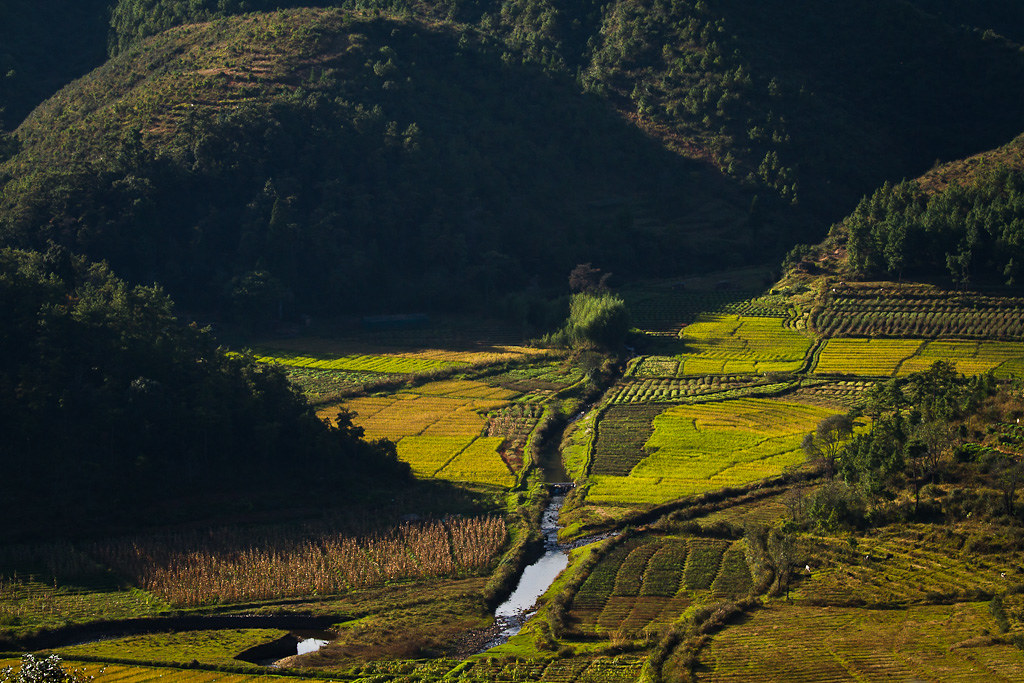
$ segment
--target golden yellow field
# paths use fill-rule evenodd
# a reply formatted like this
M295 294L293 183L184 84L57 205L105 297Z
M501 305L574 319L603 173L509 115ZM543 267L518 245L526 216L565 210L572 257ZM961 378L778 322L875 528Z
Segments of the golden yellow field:
M357 413L355 423L364 428L368 438L387 438L397 443L399 458L411 466L416 476L506 486L514 484L514 476L498 453L504 438L484 436L487 412L499 408L518 396L516 392L471 380L446 380L434 382L383 397L360 397L344 402L344 407ZM323 418L329 418L337 413L339 406L335 405L317 412Z
M942 360L955 363L958 371L966 375L980 374L993 369L997 377L1006 378L1024 375L1024 343L966 340L939 340L838 338L828 340L821 351L814 372L824 374L849 374L879 376L902 376L927 369L934 361Z

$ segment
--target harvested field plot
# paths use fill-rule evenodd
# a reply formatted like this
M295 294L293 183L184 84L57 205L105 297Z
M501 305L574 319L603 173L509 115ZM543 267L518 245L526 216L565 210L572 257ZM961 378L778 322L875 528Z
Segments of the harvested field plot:
M586 497L590 502L657 503L728 486L738 486L780 473L787 468L798 465L806 459L801 447L803 435L812 430L822 418L839 411L799 403L767 399L739 399L732 401L670 407L653 419L654 432L643 448L652 454L642 460L625 476L593 475L595 483ZM605 453L597 447L594 457L595 468Z
M943 360L956 363L959 372L968 375L994 370L997 377L1007 378L1020 375L1024 367L1024 344L1009 342L975 341L943 341L887 339L831 339L826 342L819 355L815 372L821 374L837 374L879 376L900 376L927 369L934 361Z
M748 373L793 372L799 369L812 345L812 340L797 331L786 327L784 319L733 315L707 315L681 330L680 337L692 351L680 354L678 375L699 375L713 373Z
M1024 653L1010 645L994 644L980 637L996 630L986 603L962 603L953 605L911 607L905 610L877 610L776 605L754 612L745 622L727 627L715 636L700 657L707 674L699 676L701 681L754 681L953 680L998 681L1018 680L1024 665Z

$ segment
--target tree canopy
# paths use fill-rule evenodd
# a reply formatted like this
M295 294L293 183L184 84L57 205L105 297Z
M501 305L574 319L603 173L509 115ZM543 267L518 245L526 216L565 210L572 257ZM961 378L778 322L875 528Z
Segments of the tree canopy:
M179 496L187 503L215 493L232 502L236 490L257 496L290 490L289 480L302 485L312 497L335 496L373 475L402 478L403 468L395 459L393 445L363 442L360 430L334 428L320 421L278 370L220 350L209 331L177 321L170 301L158 287L129 286L114 276L105 264L89 263L56 246L45 253L0 249L0 371L0 428L4 444L0 451L0 508L13 531L22 519L29 528L46 521L69 522L89 514L123 518L162 506L162 501Z

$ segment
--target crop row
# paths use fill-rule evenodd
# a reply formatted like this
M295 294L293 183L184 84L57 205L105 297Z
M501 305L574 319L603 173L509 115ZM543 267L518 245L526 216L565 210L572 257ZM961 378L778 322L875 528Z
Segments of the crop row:
M665 408L659 405L641 404L637 405L614 405L606 410L597 424L597 434L590 474L626 475L649 453L644 450L644 446L654 431L653 421Z
M750 590L751 582L743 551L739 546L731 548L728 541L700 538L648 537L642 541L633 539L617 548L600 561L574 598L570 618L585 631L596 633L626 632L633 634L675 621L694 600L694 592L712 591L716 595L731 596L744 594Z
M929 288L899 287L891 288L849 287L839 285L829 296L824 307L814 315L810 325L824 336L861 335L911 336L922 337L956 336L976 338L1024 339L1024 298L991 296L974 293L953 293Z
M705 403L735 399L752 395L776 395L796 385L794 381L771 382L763 379L741 383L728 383L688 384L682 379L678 384L670 380L634 382L628 382L621 385L608 396L607 403L612 404L647 403L675 403L690 404Z
M959 311L947 311L909 312L899 311L850 313L839 311L821 312L814 320L815 329L826 337L853 336L927 337L954 337L1012 340L1024 340L1024 319L1020 312L963 310Z
M643 446L647 455L628 471L628 476L611 475L613 463L621 472L626 461L613 451L606 450L600 439L601 431L613 427L619 405L609 409L599 425L599 437L593 456L593 484L586 497L593 503L661 503L676 498L731 486L738 486L779 474L787 468L800 464L805 458L801 448L802 436L812 430L823 417L837 412L826 408L787 401L759 398L745 398L736 400L690 405L672 405L653 418L654 431Z
M831 380L800 387L793 395L803 400L816 401L822 401L826 405L840 405L848 407L853 407L875 383L871 381L855 380Z
M642 375L637 372L634 379L625 384L619 394L625 397L652 392L663 393L667 391L675 390L684 395L694 395L706 392L748 385L759 378L748 374L696 376L677 378L673 375L665 375L657 376L652 374ZM651 361L667 360L660 357L646 357L636 364L633 368L641 368Z
M969 375L983 373L993 369L997 377L1024 376L1024 344L1013 342L975 341L944 341L881 339L829 339L821 350L814 372L824 374L839 374L877 376L903 375L926 369L937 360L953 362L961 373Z

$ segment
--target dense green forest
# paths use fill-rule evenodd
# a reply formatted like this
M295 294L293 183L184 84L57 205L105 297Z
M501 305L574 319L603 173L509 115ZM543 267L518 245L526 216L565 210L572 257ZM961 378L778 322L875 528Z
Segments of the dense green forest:
M984 10L965 3L857 1L823 7L816 3L656 0L568 3L557 0L333 2L335 9L266 11L298 4L271 0L234 1L124 0L113 6L101 41L115 57L32 112L0 152L0 239L11 245L44 249L47 239L110 263L129 282L161 282L182 304L265 318L301 313L443 306L522 310L501 295L556 283L575 263L593 262L621 276L674 276L702 269L773 261L799 241L810 241L881 182L917 175L939 159L958 158L999 144L1021 132L1024 53L1007 37L1013 8Z
M0 252L0 381L0 430L4 434L0 457L0 512L5 520L5 533L25 532L59 523L66 530L86 521L95 524L189 507L215 495L226 510L290 490L288 481L296 481L310 501L329 501L350 495L374 476L398 481L407 469L396 461L392 444L364 442L349 421L333 428L317 419L280 370L220 351L208 331L176 320L168 297L157 287L128 286L103 264L87 262L54 245L45 253L5 249ZM233 491L245 491L246 500L238 501Z
M887 183L870 196L862 200L854 212L844 223L848 235L847 262L852 272L862 277L917 275L927 277L946 273L953 282L965 286L971 284L993 284L1018 285L1024 258L1024 171L998 166L964 185L953 183L936 193L926 193L915 181L905 181L894 185Z

